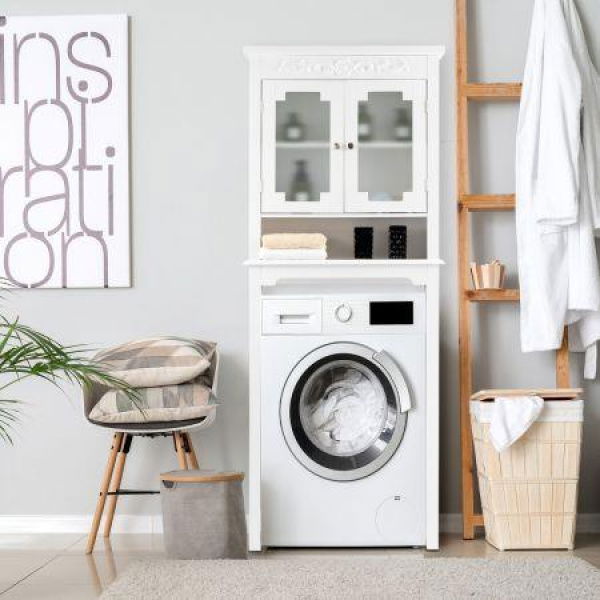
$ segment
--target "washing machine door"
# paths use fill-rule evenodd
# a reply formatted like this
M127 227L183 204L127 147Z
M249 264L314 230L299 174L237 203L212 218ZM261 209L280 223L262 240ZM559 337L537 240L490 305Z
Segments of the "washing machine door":
M408 387L400 368L386 352L378 352L359 343L333 343L321 346L307 355L295 366L284 385L280 405L281 427L288 446L295 457L303 466L315 474L330 480L349 481L366 477L380 469L393 455L401 444L411 403Z

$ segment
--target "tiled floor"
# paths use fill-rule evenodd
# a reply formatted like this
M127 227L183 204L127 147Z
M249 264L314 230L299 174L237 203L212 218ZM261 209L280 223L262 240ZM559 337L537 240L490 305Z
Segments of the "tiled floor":
M74 534L55 534L51 535L0 535L0 600L26 599L31 600L85 600L98 597L107 586L135 560L147 558L160 558L164 556L161 536L145 535L114 535L109 543L100 537L93 556L84 555L85 536ZM252 557L266 559L290 558L309 555L335 557L359 556L366 557L381 556L385 557L404 556L408 554L423 554L423 550L403 549L357 549L321 550L302 549L298 550L272 550ZM465 543L459 536L443 536L441 552L424 553L426 558L435 558L441 556L514 558L517 553L499 553L481 539ZM577 548L573 553L600 568L600 535L578 537ZM549 551L545 555L564 555L569 553Z

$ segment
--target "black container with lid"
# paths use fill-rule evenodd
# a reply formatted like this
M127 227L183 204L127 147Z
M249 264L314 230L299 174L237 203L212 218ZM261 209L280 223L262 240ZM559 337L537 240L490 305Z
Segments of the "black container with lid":
M354 255L355 259L372 259L373 255L373 227L354 227Z

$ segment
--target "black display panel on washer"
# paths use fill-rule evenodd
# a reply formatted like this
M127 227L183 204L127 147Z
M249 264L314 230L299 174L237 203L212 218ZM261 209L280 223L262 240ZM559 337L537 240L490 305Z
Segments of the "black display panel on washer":
M369 303L369 321L370 325L410 325L414 324L414 303L411 301L376 301Z

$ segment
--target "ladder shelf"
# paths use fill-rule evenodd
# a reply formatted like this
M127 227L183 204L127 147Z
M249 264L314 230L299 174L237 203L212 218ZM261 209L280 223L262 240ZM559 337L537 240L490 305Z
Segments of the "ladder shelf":
M514 194L503 194L505 195L491 194L486 195L480 194L462 194L460 197L460 206L469 211L503 211L514 210L515 206L515 198Z
M456 0L456 58L457 134L458 254L459 280L459 361L460 407L462 485L463 539L475 538L475 528L484 525L483 516L475 512L474 458L469 409L469 402L473 391L473 360L471 342L471 304L476 303L503 302L519 302L520 296L518 289L493 289L473 290L470 282L471 228L470 213L480 211L493 212L515 210L515 194L470 194L468 111L469 101L518 101L521 95L522 83L474 83L468 81L467 47L467 7L469 0ZM567 334L566 329L562 345L556 355L556 387L569 388L569 363Z
M471 100L480 101L491 100L495 101L508 100L516 100L520 98L522 85L521 83L465 83L464 88L464 93L467 98Z
M510 302L519 301L519 289L483 289L475 290L469 289L471 290L465 290L465 295L468 301L473 302Z

